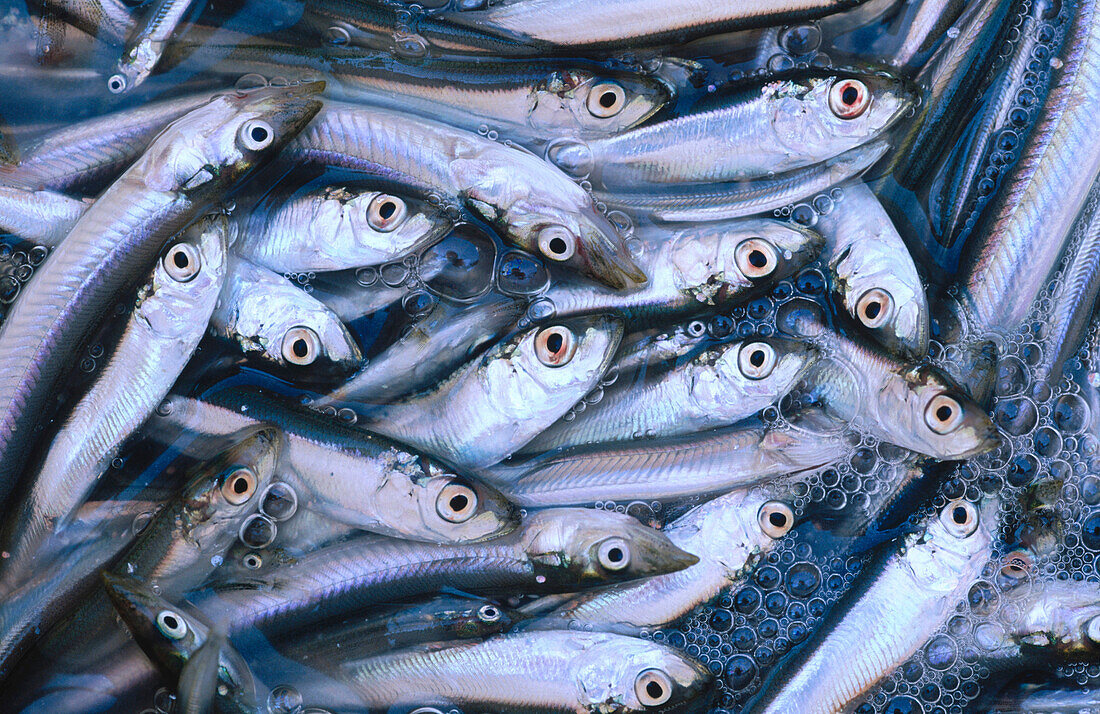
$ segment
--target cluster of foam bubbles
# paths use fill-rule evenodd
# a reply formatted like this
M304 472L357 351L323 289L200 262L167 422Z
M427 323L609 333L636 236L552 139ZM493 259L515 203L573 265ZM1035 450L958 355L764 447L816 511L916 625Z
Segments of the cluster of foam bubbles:
M0 241L0 308L12 304L18 296L22 288L31 278L38 266L42 264L48 254L48 248L41 246L33 246L26 250L18 248L16 242Z

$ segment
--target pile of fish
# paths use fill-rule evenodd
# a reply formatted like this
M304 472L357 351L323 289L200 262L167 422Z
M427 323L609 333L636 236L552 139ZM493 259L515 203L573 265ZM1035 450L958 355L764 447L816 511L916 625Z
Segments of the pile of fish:
M0 17L0 699L4 711L270 714L644 712L890 713L1100 712L1100 417L1100 186L1100 0L599 0L40 0L6 3Z

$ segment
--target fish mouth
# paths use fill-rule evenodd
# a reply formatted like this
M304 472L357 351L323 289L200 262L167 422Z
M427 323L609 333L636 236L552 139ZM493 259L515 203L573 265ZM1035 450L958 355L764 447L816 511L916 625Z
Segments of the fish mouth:
M581 255L581 272L602 284L617 290L626 290L639 288L647 284L648 278L643 269L634 261L625 245L620 239L618 244L597 233L589 233L578 250Z

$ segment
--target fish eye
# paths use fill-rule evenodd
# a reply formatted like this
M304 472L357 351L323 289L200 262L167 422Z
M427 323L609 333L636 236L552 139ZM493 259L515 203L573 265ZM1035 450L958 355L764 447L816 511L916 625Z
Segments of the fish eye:
M276 482L269 485L265 490L260 500L259 511L273 520L279 522L289 519L296 513L298 502L296 491L288 484L284 482Z
M501 611L495 605L486 604L479 608L477 612L478 619L486 623L494 623L499 621L502 616Z
M1086 636L1093 644L1100 645L1100 616L1094 616L1087 621L1085 628L1085 632Z
M162 260L162 264L169 277L176 282L188 282L197 275L201 267L201 260L199 252L195 246L189 243L177 243L169 248Z
M946 435L956 430L961 426L963 419L963 408L957 400L946 394L937 394L929 403L925 410L925 421L928 427L937 434Z
M451 523L463 523L475 515L478 505L478 498L476 492L470 486L460 483L454 482L444 486L437 497L436 506L437 513L445 520Z
M794 524L794 514L790 506L780 501L768 501L762 505L758 513L758 521L763 533L774 540L786 535L792 528Z
M576 351L577 346L576 339L571 331L563 326L553 326L542 329L536 336L535 341L536 356L543 365L550 367L560 367L569 363Z
M772 244L762 238L749 238L738 244L735 249L735 260L738 268L745 277L751 280L763 278L770 275L777 269L779 255Z
M231 505L239 505L248 501L254 495L257 485L257 478L253 471L247 468L242 467L234 470L224 479L221 490L224 497Z
M125 76L119 73L113 75L108 79L107 84L108 90L113 94L119 94L126 90L127 86L127 82Z
M405 201L400 198L386 194L380 194L371 200L367 210L367 221L372 228L380 232L389 232L394 230L403 222L407 215L407 207Z
M747 378L756 380L765 378L771 374L777 363L778 359L775 349L769 344L765 342L752 342L741 347L738 356L738 367L742 374Z
M242 125L239 131L239 138L241 146L246 149L252 151L259 151L269 146L274 141L274 132L271 126L266 121L258 119L254 119L246 122Z
M277 535L277 526L269 517L259 514L252 514L242 523L238 533L239 540L245 545L254 549L264 548L270 545L275 539Z
M561 262L573 257L576 251L576 239L564 226L552 225L544 228L539 232L538 241L539 251L546 257L552 260Z
M857 317L862 324L869 328L877 328L883 326L892 318L894 310L894 302L890 293L880 288L870 288L857 300L856 311Z
M320 338L315 331L308 327L298 326L289 329L284 336L282 346L282 355L288 363L299 366L307 366L316 361L320 354L321 348Z
M174 640L179 640L186 636L188 629L186 622L178 613L170 610L164 610L159 612L156 618L156 624L159 631L167 637Z
M646 669L636 677L634 685L635 694L642 705L646 707L653 707L663 705L671 699L673 690L673 684L670 677L664 671L657 669Z
M830 89L829 96L829 108L839 118L847 120L853 119L864 113L871 103L872 96L868 87L861 81L854 79L843 79L835 82Z
M689 336L698 338L703 336L706 332L706 327L705 323L699 320L694 320L689 322L686 328L686 331Z
M246 569L253 570L258 570L263 564L263 560L257 553L248 553L242 558L242 563Z
M959 499L948 503L940 513L940 520L950 535L959 538L964 538L974 533L978 525L978 513L974 504L969 501Z
M628 544L621 538L613 537L602 542L599 546L597 554L598 561L603 568L610 571L620 571L628 567L630 560L630 550Z
M594 85L589 92L586 102L588 111L594 116L600 118L610 118L620 113L624 107L626 102L625 90L616 82L606 81Z

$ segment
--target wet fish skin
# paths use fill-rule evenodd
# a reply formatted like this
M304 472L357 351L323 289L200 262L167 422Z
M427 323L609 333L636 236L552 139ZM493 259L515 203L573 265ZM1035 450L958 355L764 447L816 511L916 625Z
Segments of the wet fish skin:
M1100 151L1093 145L1094 119L1100 111L1100 24L1097 3L1089 1L1078 4L1059 57L1063 64L1053 78L1051 88L1034 128L1020 150L1020 159L988 207L983 228L971 237L961 259L962 270L958 280L962 315L977 338L989 333L1009 334L1020 326L1062 254L1074 222L1100 169ZM1044 240L1033 240L1036 234L1045 236Z
M47 11L56 13L81 31L110 43L121 45L133 29L136 24L131 11L121 0L47 0L42 3Z
M63 194L47 190L34 190L4 185L0 185L0 231L14 234L25 240L51 248L56 248L89 206L89 202L71 198Z
M877 341L893 354L907 360L917 361L927 355L930 331L929 306L923 283L911 256L894 224L870 188L857 181L841 186L843 201L828 214L820 217L814 227L826 240L825 257L833 278L833 288L846 311ZM874 315L867 310L876 308Z
M644 246L636 260L650 279L645 286L626 293L555 274L545 297L554 303L553 319L598 312L612 312L622 315L630 322L645 325L686 317L737 301L789 277L815 258L825 242L816 232L792 224L763 218L694 225L654 225L636 227L635 236ZM753 256L766 261L765 266L758 268L749 261Z
M839 603L834 615L813 635L800 656L770 676L762 696L750 710L762 713L800 711L825 714L841 711L917 651L950 616L991 556L1000 502L996 497L987 497L979 504L951 500L943 509L926 517L922 532L910 534L861 573L860 584Z
M198 661L207 677L212 670L217 684L213 688L213 702L217 711L227 714L257 714L261 702L253 675L247 665L231 644L224 642L216 648L218 635L205 623L162 597L137 579L105 571L102 577L105 590L115 610L142 650L157 666L182 687L185 676ZM201 660L214 659L213 665Z
M365 52L359 49L328 49L324 51L281 44L250 44L246 41L235 46L190 45L178 48L192 57L210 55L218 59L210 70L234 79L249 71L266 76L319 77L327 82L326 95L334 100L369 104L418 115L470 131L495 131L503 138L534 148L560 137L592 138L613 135L644 122L674 100L674 86L657 78L588 61L564 61L539 58L515 60L488 58L434 57L426 61L410 61L386 52ZM593 93L609 92L609 108L597 108L600 97Z
M212 627L205 640L188 659L181 669L177 690L181 714L205 714L210 711L216 699L221 657L228 640L224 632Z
M482 10L446 12L440 17L458 27L473 29L507 39L545 52L566 49L605 50L635 44L653 45L678 43L715 33L811 20L857 6L860 0L835 0L827 2L808 0L710 5L684 0L657 5L618 0L594 5L583 0L527 0L492 6Z
M636 332L624 336L606 380L625 378L640 374L642 370L657 369L686 358L689 354L710 343L706 324L700 319L677 325L669 329L655 328L641 332Z
M5 183L37 190L47 189L64 192L82 191L89 194L98 194L100 187L112 180L139 158L153 140L168 124L205 105L224 91L200 93L131 108L62 127L46 135L24 149L21 160L15 165L0 165L0 179Z
M677 572L585 592L549 613L520 626L523 631L553 629L594 630L635 636L665 626L714 598L722 591L743 578L753 564L771 550L778 539L794 525L794 513L785 503L786 511L775 516L784 520L783 526L768 533L762 524L762 509L769 500L761 489L739 489L698 506L666 526L663 530L674 543L699 557L698 563Z
M743 181L764 178L813 166L877 139L911 108L915 97L911 89L897 78L859 73L818 74L804 73L782 75L760 86L750 86L725 98L708 97L693 107L691 113L626 131L608 138L557 142L548 147L547 157L566 172L611 191L659 190L673 185ZM846 108L834 110L838 92L846 88L858 98L859 115L849 116Z
M347 382L316 402L318 406L354 402L360 404L383 404L429 387L438 382L494 341L519 321L526 307L525 302L501 296L494 296L474 306L453 304L445 300L439 300L430 313L414 323L407 332L380 354L366 362Z
M360 696L366 711L408 712L421 705L458 706L464 709L518 712L592 712L699 711L712 676L704 667L672 648L654 642L605 633L558 632L533 632L505 635L482 642L421 646L344 664L341 668ZM638 692L658 692L665 703L656 710L650 698L640 702ZM654 691L638 685L655 677L661 682Z
M96 325L120 291L142 274L166 242L213 200L292 138L321 107L314 97L323 84L258 89L253 93L221 96L170 124L138 160L95 203L26 284L0 330L0 457L0 497L6 498L18 478L44 408L85 335ZM238 147L241 128L257 129L264 141Z
M573 448L515 464L503 464L480 473L487 480L498 484L518 506L529 508L590 504L600 501L670 501L742 488L786 474L822 466L842 458L852 447L852 440L839 423L811 409L792 418L790 425L772 426L751 420L726 429L620 445L599 445Z
M640 387L620 382L605 390L601 400L587 406L570 421L561 420L532 440L524 449L525 454L595 443L628 442L641 436L670 437L731 425L776 402L798 382L817 358L817 352L807 345L787 339L761 338L725 343L700 352L684 364L645 379ZM765 374L750 376L750 358L771 366Z
M40 567L35 557L46 539L65 526L72 511L77 508L107 468L126 439L144 422L172 387L199 344L225 277L227 226L224 217L215 217L196 224L162 256L145 286L138 290L133 311L118 343L97 379L82 397L51 442L40 468L34 473L30 489L16 508L18 516L10 520L3 530L4 551L10 555L0 563L0 584L16 573ZM185 269L180 269L178 261L185 261Z
M452 227L452 221L439 211L418 200L357 186L331 185L320 190L292 196L286 200L265 210L255 211L242 218L234 247L237 255L255 264L279 273L294 273L344 270L387 263L424 248L441 238ZM385 210L391 211L386 218L380 214Z
M359 366L363 353L345 325L321 302L280 275L235 256L230 256L227 279L218 305L211 318L211 328L217 334L234 343L245 353L277 366L292 369L325 367L346 372Z
M439 543L477 541L499 536L514 530L519 520L514 508L498 491L400 443L309 410L298 409L265 393L244 389L229 389L205 395L205 402L171 394L146 425L144 434L200 456L240 429L270 422L281 429L286 443L280 478L296 490L302 510L314 512L347 526L413 540ZM440 512L440 500L456 486L471 490L476 503L469 518L447 520ZM195 436L197 443L190 445L178 441L181 432Z
M621 514L585 509L549 509L528 515L516 531L492 540L471 544L437 545L367 536L332 544L289 563L260 567L249 580L214 582L212 591L195 603L206 613L224 618L234 633L254 626L273 636L324 618L340 616L369 605L436 591L444 587L473 592L485 590L569 591L606 582L614 582L679 570L696 562L697 558L672 544L664 534ZM609 554L618 548L619 561L611 562ZM624 565L620 562L624 553L628 562Z
M420 192L440 195L453 204L463 204L495 228L502 238L526 250L549 257L611 287L625 289L646 283L646 276L632 261L621 236L607 218L595 209L591 196L561 173L530 153L439 123L386 110L329 101L316 120L287 151L288 155L306 162L338 166L383 176Z
M744 184L733 182L687 187L657 192L595 191L595 196L612 208L640 213L660 222L686 222L727 220L766 213L825 191L835 185L859 176L886 154L889 144L883 139L851 150L820 164Z
M111 93L120 94L130 91L144 82L154 70L171 38L187 14L199 4L194 0L157 0L142 23L129 36L117 65L117 72L108 79L107 86Z
M1000 441L990 416L947 376L931 366L912 365L880 353L861 340L826 328L820 320L819 308L798 300L784 304L776 318L782 332L809 341L822 354L817 366L806 375L804 389L831 415L872 433L884 441L933 457L946 460L966 459L994 448Z
M550 426L592 390L607 370L622 334L622 320L602 315L575 318L548 326L531 328L503 340L426 392L373 409L358 422L362 427L401 440L460 467L474 469L489 466L514 453ZM561 348L556 350L551 340L558 340Z

